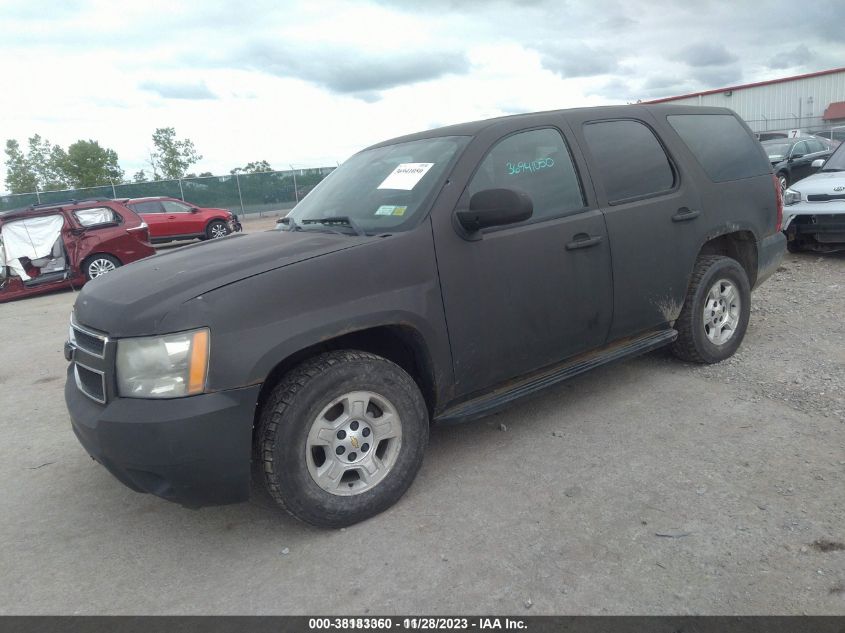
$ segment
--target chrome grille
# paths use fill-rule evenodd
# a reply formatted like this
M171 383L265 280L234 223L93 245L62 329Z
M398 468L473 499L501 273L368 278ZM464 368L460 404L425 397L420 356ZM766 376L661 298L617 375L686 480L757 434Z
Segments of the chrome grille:
M105 348L109 338L106 335L97 333L82 327L72 321L71 324L71 343L88 353L99 358L104 358Z
M105 392L105 382L104 373L81 364L77 360L74 364L74 374L77 387L83 394L100 403L104 404L106 401Z

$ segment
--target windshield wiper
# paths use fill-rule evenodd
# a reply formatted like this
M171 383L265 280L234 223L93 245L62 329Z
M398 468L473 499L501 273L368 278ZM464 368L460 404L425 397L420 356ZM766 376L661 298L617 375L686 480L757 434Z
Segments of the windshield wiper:
M348 226L354 230L357 235L362 236L367 236L366 232L349 216L329 216L331 217L317 218L310 218L301 220L301 224L322 224L327 225L338 224Z

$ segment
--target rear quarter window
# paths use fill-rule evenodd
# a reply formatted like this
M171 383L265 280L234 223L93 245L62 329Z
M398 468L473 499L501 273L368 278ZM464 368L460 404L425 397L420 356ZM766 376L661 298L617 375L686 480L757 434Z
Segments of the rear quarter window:
M717 182L724 182L768 174L771 166L761 151L758 143L732 114L690 114L688 115L670 115L666 119L690 150L712 181Z

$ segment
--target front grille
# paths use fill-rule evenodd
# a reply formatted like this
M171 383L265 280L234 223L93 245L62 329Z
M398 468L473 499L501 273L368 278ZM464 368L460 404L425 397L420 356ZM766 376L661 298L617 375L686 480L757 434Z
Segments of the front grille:
M845 194L809 194L806 199L811 202L823 202L835 200L845 200Z
M104 358L105 346L108 341L108 337L83 328L77 324L72 322L71 326L73 331L73 342L79 348L91 354L100 358Z
M105 390L105 380L103 372L98 371L81 364L77 361L74 365L75 378L78 389L87 396L100 403L106 403Z

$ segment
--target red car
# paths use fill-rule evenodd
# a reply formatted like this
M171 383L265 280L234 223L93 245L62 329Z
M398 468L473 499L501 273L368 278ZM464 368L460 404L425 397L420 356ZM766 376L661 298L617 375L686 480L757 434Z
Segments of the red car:
M226 209L218 208L202 208L178 199L167 197L148 197L142 198L125 199L124 203L143 218L149 227L152 243L158 243L178 240L199 239L203 240L219 238L233 232L241 230L241 226L236 216Z
M118 267L154 254L156 250L150 245L148 227L139 216L120 203L109 199L98 199L45 204L0 213L0 302L16 299L70 287L79 288L87 281L114 270Z

